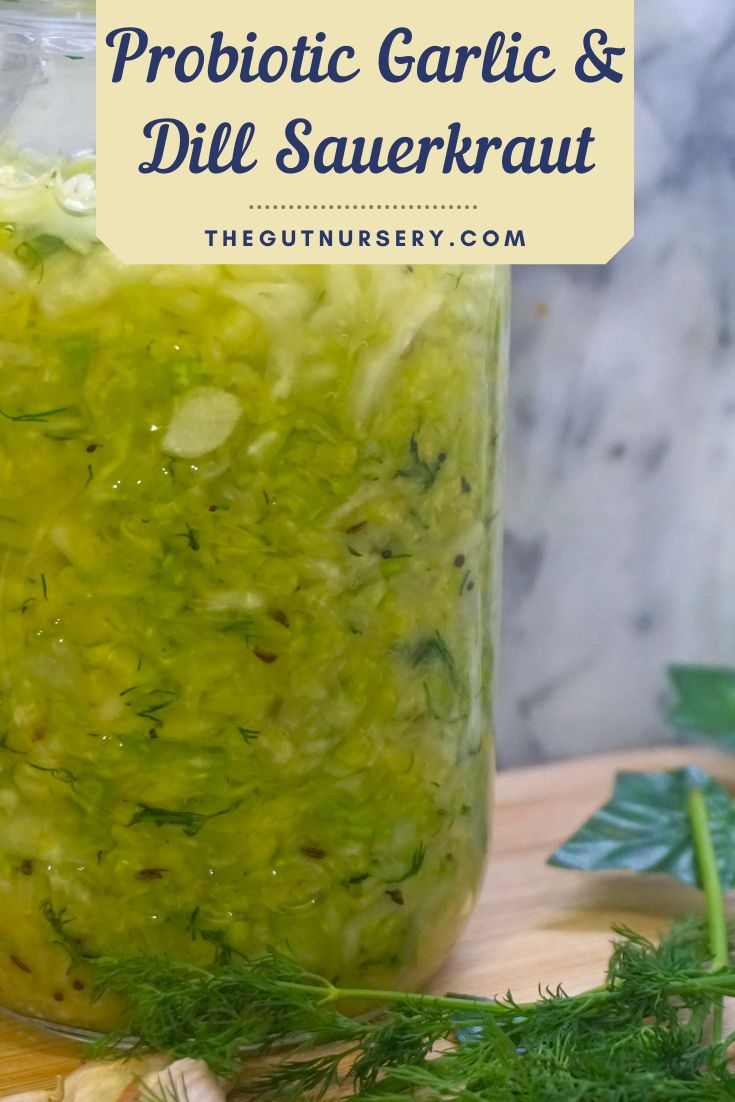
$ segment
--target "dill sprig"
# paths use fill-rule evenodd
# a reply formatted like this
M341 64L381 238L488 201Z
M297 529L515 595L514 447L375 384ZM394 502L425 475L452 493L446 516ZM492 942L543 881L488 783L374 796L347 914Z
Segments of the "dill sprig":
M266 1102L295 1102L303 1098L357 1098L364 1102L395 1102L412 1098L427 1102L711 1102L735 1098L735 1074L730 1070L729 1050L734 1038L721 1039L721 1000L735 996L735 979L723 894L704 789L692 787L686 807L706 905L707 916L676 923L657 944L626 928L618 928L605 979L601 986L574 996L559 987L541 989L535 1002L518 1003L510 993L488 1001L474 996L413 994L346 987L308 972L292 959L273 951L250 961L221 953L209 969L157 957L95 960L96 996L119 995L129 1010L120 1033L106 1037L97 1048L109 1051L130 1035L138 1038L132 1051L153 1050L203 1059L217 1072L228 1075L244 1067L245 1092ZM251 1064L284 1043L292 1047L289 1055L265 1068ZM378 1015L351 1017L351 1008L379 1007ZM67 924L60 913L60 933Z
M735 996L735 969L710 972L707 930L701 919L675 925L657 946L630 931L620 930L605 985L579 995L567 995L562 988L546 990L535 1003L517 1003L510 994L491 1001L465 996L438 996L344 988L304 971L293 960L273 952L252 961L230 960L207 970L161 958L97 959L97 996L113 992L127 999L130 1015L121 1034L106 1038L105 1049L132 1034L140 1038L136 1047L203 1059L218 1073L231 1073L241 1065L247 1050L260 1057L277 1044L289 1043L299 1050L337 1044L336 1049L303 1057L299 1051L249 1084L259 1098L291 1100L312 1092L318 1097L335 1088L344 1096L378 1093L381 1098L404 1097L420 1090L422 1098L471 1100L477 1091L495 1101L594 1098L595 1102L685 1098L714 1100L735 1097L735 1077L728 1070L725 1043L705 1040L707 1027L702 1011L713 1011L721 995ZM379 1018L354 1018L343 1008L357 1004L382 1006ZM448 1043L453 1047L437 1056L436 1047ZM465 1043L455 1044L458 1032Z

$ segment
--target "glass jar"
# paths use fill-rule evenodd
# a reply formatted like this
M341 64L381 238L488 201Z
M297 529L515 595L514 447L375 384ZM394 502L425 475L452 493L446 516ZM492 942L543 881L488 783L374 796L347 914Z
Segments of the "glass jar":
M497 456L508 292L503 268L424 266L124 266L94 239L93 22L62 4L0 1L0 345L0 1004L47 1021L88 1029L114 1022L115 1007L89 1002L90 956L164 953L200 963L279 947L313 970L350 984L416 986L426 982L456 938L476 897L485 855L492 758L491 707L498 520Z

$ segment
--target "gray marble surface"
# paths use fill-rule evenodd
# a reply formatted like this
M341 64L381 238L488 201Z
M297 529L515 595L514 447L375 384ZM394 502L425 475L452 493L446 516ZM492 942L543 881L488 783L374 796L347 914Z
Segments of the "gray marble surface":
M508 428L504 604L498 714L500 764L508 765L663 740L667 734L661 711L666 692L665 666L672 660L735 664L735 2L725 0L637 0L637 215L635 240L606 268L529 268L516 270Z

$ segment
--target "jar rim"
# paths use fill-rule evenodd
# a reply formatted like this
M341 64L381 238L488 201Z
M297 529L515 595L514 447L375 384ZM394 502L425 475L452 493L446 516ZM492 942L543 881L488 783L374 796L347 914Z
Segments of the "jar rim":
M96 19L95 5L94 0L0 0L0 24L32 26L40 26L47 25L56 28L68 26L94 34Z
M0 45L4 52L40 51L42 55L62 54L87 59L94 57L96 50L96 17L93 5L83 10L81 0L0 0Z

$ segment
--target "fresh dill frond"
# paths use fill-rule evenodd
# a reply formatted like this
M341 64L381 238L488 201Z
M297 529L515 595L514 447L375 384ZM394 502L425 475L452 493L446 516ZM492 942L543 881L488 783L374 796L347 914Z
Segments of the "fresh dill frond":
M521 1004L510 994L490 1000L471 996L417 994L346 987L308 972L292 959L273 951L255 959L237 959L219 934L205 933L217 952L213 967L203 968L156 957L92 960L96 976L95 998L115 994L127 1008L122 1031L103 1040L103 1052L131 1035L138 1038L133 1051L150 1050L205 1060L216 1073L229 1074L242 1069L246 1093L262 1102L292 1102L329 1097L374 1102L705 1102L735 1101L735 1076L730 1061L735 1034L722 1039L722 1000L735 997L732 937L727 924L712 815L721 798L705 777L691 775L669 811L677 817L685 801L696 865L702 884L707 915L674 924L658 944L626 928L619 928L602 985L573 996L560 986L541 988L538 1000ZM179 814L139 805L141 817L183 825ZM292 1047L288 1056L265 1069L255 1063L279 1044ZM48 905L48 919L63 940L68 919ZM424 862L422 846L414 854L406 875L416 875ZM356 1006L378 1008L378 1014L357 1019L346 1013ZM203 936L197 907L189 919L192 936ZM399 887L387 893L400 903Z
M350 1039L360 1025L334 1008L331 1002L332 985L309 975L292 961L274 952L250 961L230 961L205 969L156 957L136 957L125 960L101 958L95 962L96 998L112 992L123 997L130 1009L122 1031L103 1040L98 1048L105 1052L130 1035L139 1038L135 1051L167 1052L173 1060L188 1056L205 1060L216 1073L230 1073L240 1065L243 1047L263 1052L283 1037L303 1036L305 1030L317 1042Z
M209 970L154 957L95 961L97 998L110 992L123 997L130 1010L122 1035L139 1037L138 1048L203 1059L218 1073L228 1074L239 1068L250 1053L261 1056L282 1042L295 1046L295 1052L264 1073L244 1076L248 1091L262 1099L290 1102L306 1097L322 1098L327 1091L364 1100L413 1097L440 1102L538 1102L583 1102L672 1102L683 1099L712 1102L735 1097L735 1077L728 1068L726 1043L708 1041L706 1017L721 995L735 996L735 969L709 972L706 929L696 921L674 926L658 946L629 931L621 931L612 954L607 982L599 988L571 997L561 988L548 989L535 1003L519 1004L510 996L490 1001L467 996L435 996L343 988L305 971L290 959L274 952L253 960L222 959ZM343 1009L357 1003L382 1007L378 1017L353 1018ZM337 1047L326 1052L317 1049L326 1043Z

